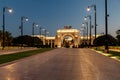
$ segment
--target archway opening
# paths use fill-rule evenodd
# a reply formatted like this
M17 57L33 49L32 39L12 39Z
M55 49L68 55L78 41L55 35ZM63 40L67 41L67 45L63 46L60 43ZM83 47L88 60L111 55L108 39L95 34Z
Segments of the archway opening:
M69 36L71 35L66 35L65 37L64 35L63 41L63 45L61 46L68 48L72 48L74 45L74 41L73 37Z

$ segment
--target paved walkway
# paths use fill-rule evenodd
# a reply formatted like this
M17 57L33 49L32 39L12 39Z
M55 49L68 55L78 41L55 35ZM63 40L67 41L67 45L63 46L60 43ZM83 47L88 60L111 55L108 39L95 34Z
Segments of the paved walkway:
M0 80L120 80L120 62L116 61L112 59L97 53L96 52L89 49L70 49L65 48L61 49L55 49L51 51L45 52L42 54L40 54L25 58L17 61L11 64L9 64L5 66L1 66L0 69Z

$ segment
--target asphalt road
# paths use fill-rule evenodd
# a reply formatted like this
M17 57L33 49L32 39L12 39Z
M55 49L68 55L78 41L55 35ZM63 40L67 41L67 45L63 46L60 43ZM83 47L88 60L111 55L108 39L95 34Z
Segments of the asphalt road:
M97 53L89 49L75 49L69 48L71 49L63 48L61 49L57 49L41 54L35 55L30 57L15 61L15 62L2 66L0 66L0 80L120 80L120 62L113 60L107 57Z

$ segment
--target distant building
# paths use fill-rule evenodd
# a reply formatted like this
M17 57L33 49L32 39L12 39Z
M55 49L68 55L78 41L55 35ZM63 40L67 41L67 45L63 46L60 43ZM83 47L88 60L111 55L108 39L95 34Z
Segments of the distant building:
M68 48L77 47L80 45L81 45L82 42L85 41L88 43L89 43L89 40L90 38L86 36L82 36L80 35L80 31L77 29L73 29L72 26L64 26L64 28L62 29L58 29L57 32L56 36L51 36L53 37L47 36L46 37L43 35L36 35L34 36L40 38L43 42L44 45L50 45L52 47L60 47L58 48L65 47L70 47ZM94 35L91 37L92 41L91 39L91 44L92 44L94 39ZM97 37L99 36L98 34Z

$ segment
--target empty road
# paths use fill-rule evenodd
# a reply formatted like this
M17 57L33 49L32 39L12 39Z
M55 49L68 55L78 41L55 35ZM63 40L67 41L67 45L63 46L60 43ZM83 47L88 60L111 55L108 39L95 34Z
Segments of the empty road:
M55 49L51 51L46 52L22 59L9 64L3 66L2 64L0 67L0 80L120 80L120 62L113 60L107 57L97 53L96 52L89 49L82 49L63 48L59 49Z

